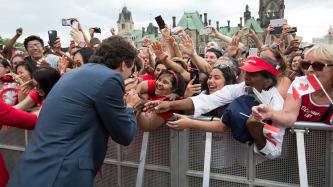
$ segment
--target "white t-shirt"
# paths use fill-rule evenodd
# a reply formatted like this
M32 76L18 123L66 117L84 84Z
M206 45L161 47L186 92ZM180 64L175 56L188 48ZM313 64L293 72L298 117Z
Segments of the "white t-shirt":
M248 86L245 85L245 81L241 83L232 85L228 85L210 95L201 94L194 97L190 97L193 103L194 107L194 116L198 116L209 112L214 109L227 104L231 103L233 100L242 95L247 94L247 90ZM280 130L275 138L276 142L276 145L266 139L266 144L264 148L259 151L255 145L253 150L257 153L261 153L267 158L271 159L280 156L282 148L283 137L285 132L285 127L281 125L272 123L274 124L271 124L279 128ZM264 100L272 109L277 110L282 110L284 101L282 97L276 88L273 87L266 91L264 89L261 93L261 95Z

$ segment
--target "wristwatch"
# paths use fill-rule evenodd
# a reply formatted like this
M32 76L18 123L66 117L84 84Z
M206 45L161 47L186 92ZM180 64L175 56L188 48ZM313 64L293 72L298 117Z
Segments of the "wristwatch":
M81 49L82 48L86 46L86 43L81 41L81 42L78 43L78 45Z

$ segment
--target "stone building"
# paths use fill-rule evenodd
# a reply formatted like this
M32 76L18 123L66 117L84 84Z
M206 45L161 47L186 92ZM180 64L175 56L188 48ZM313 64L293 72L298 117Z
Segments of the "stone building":
M245 10L243 15L240 19L236 26L231 26L230 20L227 21L227 25L221 27L219 21L216 21L215 27L223 34L232 37L234 33L240 30L245 27L250 28L256 32L259 37L263 40L265 35L265 29L268 25L271 19L278 19L283 18L285 9L284 0L260 0L259 7L259 18L256 19L252 17L250 9L248 5L245 6ZM192 12L184 12L177 24L176 17L172 17L172 27L179 26L183 28L187 34L191 37L194 42L194 46L200 55L204 51L205 44L209 41L215 40L207 37L209 36L203 36L199 34L199 31L206 26L212 25L212 20L208 18L208 14L206 13L201 14L196 11ZM139 47L142 45L142 38L147 37L152 40L158 40L161 36L157 28L153 23L149 23L146 29L145 26L138 30L134 29L134 24L131 12L125 6L119 15L119 18L117 22L118 26L119 35L126 37L135 41L136 46ZM252 41L247 38L241 38L243 43L250 47L254 47L255 45ZM218 40L217 41L221 46L226 47L226 44Z

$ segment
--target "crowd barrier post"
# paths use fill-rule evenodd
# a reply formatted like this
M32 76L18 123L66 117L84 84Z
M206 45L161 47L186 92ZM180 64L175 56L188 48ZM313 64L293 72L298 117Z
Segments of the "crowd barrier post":
M144 178L145 167L146 159L148 144L149 136L149 132L144 132L143 135L142 145L140 155L138 171L136 181L136 187L142 187Z
M299 129L295 129L293 130L296 134L297 150L298 165L299 171L300 187L308 187L307 167L307 166L305 154L304 134L306 131L307 130Z
M209 187L210 175L211 157L212 139L212 133L210 132L206 132L205 148L204 163L203 181L203 187Z

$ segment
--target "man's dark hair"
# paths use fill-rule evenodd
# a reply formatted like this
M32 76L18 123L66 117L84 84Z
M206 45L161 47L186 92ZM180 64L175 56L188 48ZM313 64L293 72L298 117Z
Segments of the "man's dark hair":
M117 36L112 36L104 40L103 41L96 49L95 53L91 56L91 61L96 63L103 64L112 69L115 69L119 67L123 61L124 61L127 66L127 67L131 67L133 65L135 57L136 57L138 53L136 49L131 45L131 43L124 38L116 35Z
M271 79L272 81L272 85L270 85L267 89L267 90L277 85L278 77L267 71L263 70L264 71L257 72L259 73L266 79ZM271 58L265 57L261 59L267 62L271 65L276 68L277 67L279 66L278 62L277 62Z
M43 41L40 37L35 35L30 35L32 36L27 36L29 37L25 38L24 42L24 46L27 51L27 48L28 42L35 40L39 41L42 45L44 48L44 42Z
M213 48L209 48L206 50L206 54L208 52L212 52L216 55L217 59L222 56L222 52L221 51L217 49L212 47Z

